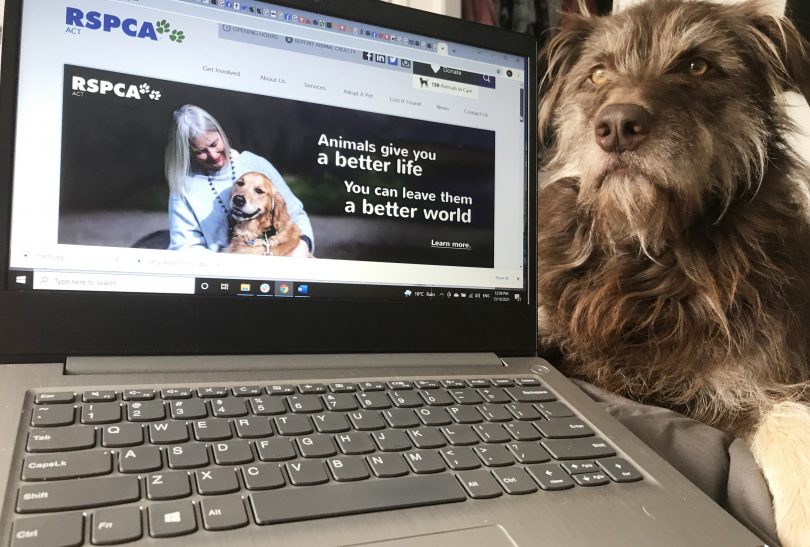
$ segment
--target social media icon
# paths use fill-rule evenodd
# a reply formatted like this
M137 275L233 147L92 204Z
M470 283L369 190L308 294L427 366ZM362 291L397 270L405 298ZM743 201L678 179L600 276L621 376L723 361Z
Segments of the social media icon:
M411 68L412 65L410 60L404 59L400 59L400 66L404 68Z

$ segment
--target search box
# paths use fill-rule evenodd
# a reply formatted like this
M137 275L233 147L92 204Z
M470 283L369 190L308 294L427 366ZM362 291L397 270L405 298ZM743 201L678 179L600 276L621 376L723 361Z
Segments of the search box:
M195 286L194 278L189 278L169 276L159 276L103 274L66 272L34 271L33 288L39 290L80 291L103 292L157 293L172 294L193 294Z
M413 64L413 72L415 75L424 76L441 79L458 83L493 89L496 89L496 78L491 76L435 64L429 64L414 61Z

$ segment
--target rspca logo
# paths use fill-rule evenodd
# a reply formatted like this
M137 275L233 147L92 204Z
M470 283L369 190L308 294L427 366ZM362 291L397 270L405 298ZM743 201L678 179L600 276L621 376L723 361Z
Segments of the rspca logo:
M139 85L111 82L106 80L92 79L88 79L78 76L72 76L72 96L83 97L86 93L103 95L112 94L122 98L139 100L146 98L156 101L160 100L162 95L160 91L152 88L146 82Z
M66 16L67 34L80 35L83 30L101 30L105 32L121 32L132 38L147 39L158 42L158 34L165 35L174 43L182 43L185 38L184 32L178 29L172 29L170 23L165 20L158 21L154 24L147 21L141 22L133 18L122 19L116 15L94 11L83 12L80 8L66 7Z

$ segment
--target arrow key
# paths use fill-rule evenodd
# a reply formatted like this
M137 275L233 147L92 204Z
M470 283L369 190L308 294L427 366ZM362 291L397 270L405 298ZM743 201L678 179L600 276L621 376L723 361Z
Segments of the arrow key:
M582 473L589 473L603 471L594 461L565 461L567 462L560 462L564 469L571 475Z
M614 482L632 482L640 480L643 478L640 472L633 467L633 466L623 458L616 457L597 460L597 463Z
M527 466L527 470L543 490L560 490L573 487L574 483L569 475L557 464L536 464Z
M595 486L607 484L610 482L606 474L602 472L597 472L593 473L585 473L572 475L572 477L579 485L588 487L589 486Z

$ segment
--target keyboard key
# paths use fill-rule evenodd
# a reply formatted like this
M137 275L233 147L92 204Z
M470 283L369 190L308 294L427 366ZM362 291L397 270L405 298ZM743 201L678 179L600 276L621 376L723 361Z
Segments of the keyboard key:
M414 473L421 474L428 474L441 472L445 470L446 466L444 462L437 452L426 450L416 450L418 451L405 452L404 457L406 462L410 466Z
M102 429L102 447L118 448L138 445L143 444L144 438L143 427L138 424L123 424L119 425L113 425L107 426Z
M467 385L472 388L485 388L490 386L490 381L486 379L467 379Z
M581 420L577 418L560 418L560 419L536 421L532 423L546 438L559 439L594 436L593 430Z
M269 395L291 395L295 393L294 387L289 385L271 385L266 387L266 390Z
M422 389L426 390L431 389L437 389L441 387L440 381L435 380L416 380L415 385L418 389Z
M231 493L235 492L239 490L239 485L236 474L233 468L216 468L214 469L202 470L195 472L198 493L202 495L215 495Z
M385 391L385 384L381 382L363 382L358 384L361 391L366 392Z
M147 493L147 497L152 500L168 500L181 498L190 496L192 493L188 475L184 472L175 472L147 475L145 479Z
M328 410L335 412L346 412L358 409L358 403L354 396L346 393L339 393L335 394L329 394L322 396Z
M39 429L34 429L29 432L26 448L27 452L49 452L77 450L95 447L95 432L93 428L85 427L61 427L63 428Z
M258 524L270 524L394 509L463 501L467 498L457 480L448 475L432 475L390 479L383 481L368 481L334 484L323 486L252 493L250 497L255 519Z
M140 493L138 477L133 476L117 476L41 483L23 486L19 488L16 509L18 513L32 513L54 511L74 510L110 505L114 505L140 500Z
M262 463L254 465L242 467L242 474L246 488L250 490L261 490L279 488L284 486L285 482L283 474L280 468L277 464Z
M479 444L479 437L472 431L471 427L463 425L452 425L441 428L441 431L450 444L456 446L461 446Z
M121 419L121 408L119 404L114 401L109 403L86 403L82 405L81 412L81 423L86 424L102 424L119 422Z
M569 407L562 403L556 402L548 402L546 403L535 403L533 406L547 419L574 417L574 414Z
M514 380L506 378L497 378L491 380L492 385L498 387L513 387L515 384Z
M517 403L515 404L510 404L506 405L506 409L518 420L525 421L541 420L541 415L535 407L530 404L524 403Z
M520 378L515 381L520 386L540 386L542 385L541 381L535 378L528 377L524 378Z
M412 445L406 433L400 430L386 430L384 431L378 431L371 434L372 437L381 451L388 452L403 451L411 449Z
M149 425L149 435L151 444L175 444L189 441L189 434L185 423L173 421L169 422L153 423Z
M369 434L361 432L354 432L335 436L335 438L342 453L349 455L357 455L366 454L374 452L376 448Z
M194 398L196 399L182 400L175 400L170 402L169 406L171 417L177 420L185 420L200 419L208 417L208 411L203 400Z
M83 402L87 403L96 402L107 402L116 401L117 396L115 391L106 390L104 391L85 391L82 398Z
M321 394L326 393L327 389L326 384L316 383L310 384L303 384L298 386L299 392L302 394Z
M525 387L504 388L505 390L514 401L521 403L532 403L556 401L556 397L547 389L541 386L529 386Z
M54 404L73 403L75 399L74 393L70 392L47 392L45 393L40 393L35 396L35 404Z
M496 388L483 388L478 390L478 392L484 400L485 402L493 404L504 404L511 403L512 401L503 389L495 387Z
M535 484L524 470L520 468L513 468L509 469L497 469L492 472L495 477L506 492L511 495L520 495L532 493L537 491Z
M229 422L227 420L209 419L207 420L201 420L193 422L194 437L199 441L209 441L224 440L232 438L232 434Z
M453 379L446 379L441 381L441 386L448 389L455 388L464 388L467 384L463 380Z
M218 465L235 465L253 462L254 459L249 442L242 440L232 440L213 443L211 447L215 463Z
M232 392L234 396L239 397L259 396L263 394L263 389L259 386L240 386L232 388Z
M196 515L195 517L194 506L191 501L177 501L150 505L148 509L149 530L151 536L156 538L180 536L190 534L197 530Z
M490 422L505 422L510 421L514 418L507 410L505 406L501 405L480 405L476 407L485 419Z
M390 398L396 407L403 408L409 408L420 407L424 405L424 402L417 392L404 390L397 390L389 393Z
M262 416L277 415L286 413L286 409L284 403L284 399L280 397L254 397L249 400L250 409L252 413L258 416Z
M17 519L14 523L12 534L11 547L73 547L83 544L84 519L81 513L63 515L52 515Z
M35 455L24 458L22 476L22 481L42 481L86 477L108 474L112 472L112 457L111 452L89 451L87 452Z
M340 482L346 482L362 480L369 478L369 472L367 467L363 458L355 457L340 457L327 460L327 465L334 479Z
M438 389L429 389L425 390L422 390L418 392L427 405L434 406L445 406L453 404L454 400L447 391Z
M449 415L444 408L436 408L424 407L417 410L416 413L422 423L427 426L438 426L449 425L451 422Z
M481 470L477 471L466 471L457 474L457 478L470 496L475 499L480 499L493 498L502 495L503 491L499 484L488 471Z
M380 412L377 411L361 410L349 413L348 416L354 429L362 431L368 431L382 429L385 427L385 423Z
M454 422L461 424L470 424L481 423L483 420L482 415L477 411L475 407L469 406L449 406L446 410Z
M321 433L339 433L349 431L350 427L349 423L345 416L337 413L326 413L322 414L317 414L312 416L312 420L317 431Z
M504 424L504 426L509 435L517 441L527 441L538 440L542 438L539 432L530 423L524 422L514 422L512 423Z
M388 394L383 392L371 392L369 393L362 393L357 395L357 398L362 408L368 410L379 410L391 408L392 404Z
M636 469L625 459L616 457L618 458L610 458L599 460L596 462L608 475L614 482L631 482L640 480L643 478L640 472Z
M472 426L473 430L481 439L484 443L504 443L510 441L511 439L504 428L501 424L487 423Z
M593 461L588 461L576 460L578 461L566 462L561 462L562 467L570 474L598 472L603 470Z
M444 438L438 428L426 427L419 428L408 430L408 434L415 447L420 449L437 448L443 447L447 444Z
M161 454L159 448L150 446L138 447L123 449L119 452L119 470L123 473L140 473L158 470L162 468Z
M209 456L205 445L199 444L191 443L187 444L169 447L167 451L169 467L173 469L189 469L203 467L209 465Z
M262 438L272 436L273 432L269 421L267 418L257 417L248 417L234 420L237 436L244 438Z
M292 485L297 486L305 486L325 483L329 480L323 465L320 461L298 461L285 464Z
M382 414L388 424L394 428L407 428L419 426L421 423L413 410L404 408L392 408L382 412Z
M59 404L58 405L40 406L35 406L32 413L31 426L36 427L54 427L74 424L74 409L73 405Z
M479 404L484 402L480 395L473 388L464 388L458 389L449 390L450 395L454 399L456 403L465 405L472 404Z
M165 419L166 417L163 401L159 400L135 402L127 403L127 419L132 422L157 421Z
M483 445L472 448L484 464L489 467L502 467L512 465L515 463L514 459L507 450L507 449L500 445Z
M296 454L290 439L282 438L272 438L274 439L256 441L255 445L256 447L259 459L263 461L281 461L295 458Z
M413 382L409 381L389 381L387 385L389 389L394 390L413 390L414 386Z
M571 476L575 482L581 486L589 487L590 486L596 486L608 484L610 481L605 473L600 471L600 472L591 473L575 474Z
M287 402L290 408L293 413L314 413L324 410L321 400L317 395L295 395L287 398Z
M277 431L279 435L286 436L303 435L312 433L313 431L311 422L307 416L299 415L291 415L287 416L280 416L273 419Z
M198 396L202 398L217 398L226 397L228 394L228 389L223 387L205 387L201 388L198 388L197 391Z
M615 456L615 452L605 441L597 437L592 438L565 439L559 440L545 440L541 441L543 446L554 458L559 460L570 459L590 459Z
M155 392L153 389L139 390L134 389L130 390L125 390L122 395L123 401L136 401L151 400L155 398Z
M557 464L546 464L542 465L533 465L526 467L531 475L543 490L560 490L574 487L574 483L568 474Z
M331 392L336 393L350 393L355 392L357 388L354 384L338 383L332 383L328 385Z
M507 449L511 452L518 462L525 464L544 463L550 461L550 457L546 451L541 447L539 443L531 442L513 442L506 445Z
M323 458L336 455L336 449L332 438L326 435L317 435L306 436L297 438L296 441L300 455L305 458Z
M201 511L204 528L208 530L225 530L243 527L248 524L248 519L243 500L237 495L205 499L201 501Z
M238 398L223 398L219 399L211 400L211 405L213 416L222 418L237 417L244 416L248 414L244 399Z
M440 453L451 469L456 470L463 470L476 469L481 467L480 460L476 457L474 452L470 448L464 447L444 448L440 450Z
M188 388L169 388L161 390L161 397L168 400L179 399L188 399L192 397L192 390Z
M373 472L376 476L383 478L395 477L409 474L408 467L400 454L378 454L367 457L367 461Z
M140 509L136 507L120 507L122 508L99 509L92 515L91 528L91 540L94 545L111 545L134 541L141 538L143 534Z

